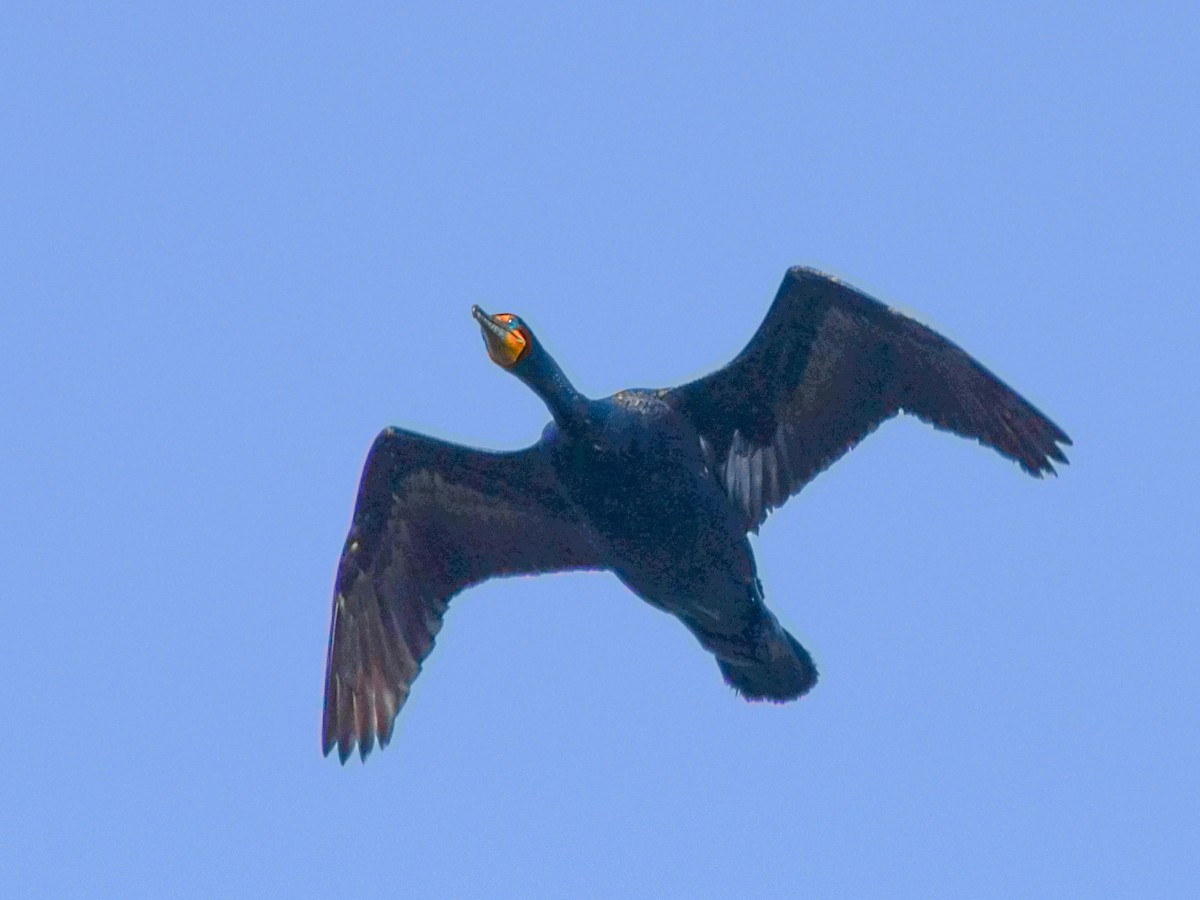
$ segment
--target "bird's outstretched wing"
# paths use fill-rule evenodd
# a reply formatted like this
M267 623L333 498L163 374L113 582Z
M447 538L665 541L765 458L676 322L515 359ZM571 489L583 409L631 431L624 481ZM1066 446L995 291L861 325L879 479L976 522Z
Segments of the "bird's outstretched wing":
M601 565L583 529L557 493L554 476L536 448L509 453L489 453L390 428L379 434L366 459L351 528L338 569L327 658L322 743L325 755L336 745L343 763L357 746L364 760L377 741L382 748L390 741L394 720L434 642L450 597L464 588L493 576L594 568Z
M1054 472L1052 462L1068 462L1058 444L1071 444L1065 432L956 345L930 329L853 288L811 268L789 269L767 316L745 349L727 366L701 379L663 392L661 397L691 420L699 432L711 467L745 517L747 529L757 529L772 508L778 507L884 421L904 410L937 427L974 439L1017 461L1025 471L1037 477Z

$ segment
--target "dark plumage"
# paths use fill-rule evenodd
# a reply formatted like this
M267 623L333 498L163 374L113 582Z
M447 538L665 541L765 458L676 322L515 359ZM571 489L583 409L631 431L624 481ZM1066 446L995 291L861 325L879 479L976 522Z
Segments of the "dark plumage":
M537 444L519 452L499 453L470 449L390 427L380 434L367 457L350 532L338 570L328 651L322 744L326 754L336 745L342 762L358 747L361 757L390 740L394 719L430 650L451 596L492 576L584 569L609 569L645 601L676 616L716 658L724 679L747 699L785 701L803 696L818 679L812 658L766 608L749 539L769 513L888 418L902 411L996 449L1038 478L1067 460L1058 445L1071 443L1063 431L954 344L929 329L833 278L807 268L790 269L764 321L745 349L727 367L675 389L624 391L602 401L581 396L519 318L474 310L492 359L521 378L544 400L554 417Z

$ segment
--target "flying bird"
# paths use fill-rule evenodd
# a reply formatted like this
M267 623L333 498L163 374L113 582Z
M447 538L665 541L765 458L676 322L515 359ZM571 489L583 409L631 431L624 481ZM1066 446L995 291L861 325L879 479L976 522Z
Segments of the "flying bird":
M789 269L765 319L746 347L728 366L676 388L626 390L597 401L578 392L527 324L516 315L472 309L492 361L524 382L544 401L553 417L534 446L514 452L481 451L391 427L378 435L366 458L350 530L337 572L326 668L322 745L326 755L336 746L343 764L357 747L362 758L392 738L394 722L433 644L452 596L491 577L577 570L610 570L641 599L677 617L715 659L725 681L746 700L792 701L806 694L818 680L812 657L767 608L749 539L769 514L886 420L902 411L997 450L1036 478L1053 472L1070 440L1060 428L960 348L932 330L833 277L803 266Z

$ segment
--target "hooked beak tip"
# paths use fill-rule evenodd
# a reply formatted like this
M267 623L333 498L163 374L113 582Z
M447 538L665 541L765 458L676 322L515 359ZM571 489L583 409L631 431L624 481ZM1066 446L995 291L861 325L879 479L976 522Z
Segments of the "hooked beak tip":
M489 341L502 340L504 335L505 330L495 321L493 317L485 312L477 305L472 305L472 314L483 330L485 336Z

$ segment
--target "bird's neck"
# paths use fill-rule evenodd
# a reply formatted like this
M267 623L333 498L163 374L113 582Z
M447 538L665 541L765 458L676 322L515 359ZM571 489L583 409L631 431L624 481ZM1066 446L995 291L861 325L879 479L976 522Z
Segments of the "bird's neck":
M545 403L559 427L568 430L586 423L590 400L578 392L555 362L548 355L544 355L535 371L527 374L525 378L526 382Z

